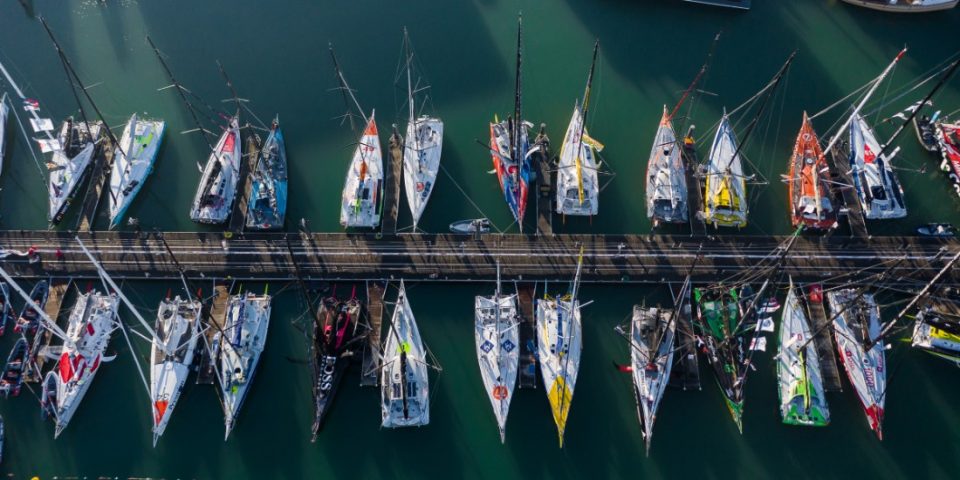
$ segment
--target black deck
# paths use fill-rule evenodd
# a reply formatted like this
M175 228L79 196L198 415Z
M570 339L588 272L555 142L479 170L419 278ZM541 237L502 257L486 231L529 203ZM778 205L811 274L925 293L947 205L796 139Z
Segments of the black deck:
M684 390L701 389L696 341L692 325L692 309L689 292L680 303L679 313L677 317L677 350L675 354L673 370L670 380L670 386Z
M245 152L240 163L240 176L238 180L238 191L233 206L229 222L229 231L240 233L245 229L246 219L248 212L247 207L252 191L253 177L252 173L256 167L256 163L258 159L261 144L259 136L255 133L249 132L245 144Z
M94 157L94 163L91 168L88 186L84 196L81 210L76 227L77 231L89 232L93 227L100 201L103 195L103 189L107 182L114 164L114 147L108 136L102 136L102 140L98 145Z
M810 327L815 334L815 344L818 354L820 367L824 390L830 392L842 392L842 384L837 366L835 350L832 334L834 329L827 325L830 319L827 315L823 301L815 302L810 300L808 292L804 291L803 296L811 322Z
M377 282L372 282L367 285L367 314L370 330L366 338L362 357L361 386L369 386L374 387L379 386L381 354L381 329L383 314L383 302L384 288Z

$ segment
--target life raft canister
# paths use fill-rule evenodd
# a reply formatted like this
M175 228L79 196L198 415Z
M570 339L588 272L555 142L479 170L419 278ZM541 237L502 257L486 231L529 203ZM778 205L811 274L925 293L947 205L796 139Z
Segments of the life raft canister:
M505 386L497 386L493 388L492 393L494 398L498 400L504 400L508 395L508 390Z

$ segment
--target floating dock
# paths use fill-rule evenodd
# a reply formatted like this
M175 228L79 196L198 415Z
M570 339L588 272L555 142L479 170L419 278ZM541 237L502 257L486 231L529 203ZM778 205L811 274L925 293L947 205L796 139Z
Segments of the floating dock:
M204 303L202 316L205 320L206 329L201 339L203 344L200 350L200 358L196 384L213 384L216 377L215 363L217 352L213 350L213 336L222 330L226 324L226 310L229 297L230 287L223 285L215 285L213 297Z
M29 358L35 358L35 363L27 363L24 373L24 381L32 383L39 383L46 357L37 353L50 346L53 336L52 331L42 328L37 331L32 343ZM72 283L70 279L51 279L49 293L44 310L48 317L54 320L61 329L66 329L67 318L60 319L64 298Z
M367 335L362 357L361 386L369 386L374 387L379 386L381 351L381 327L383 315L383 304L384 288L379 282L369 282L367 286L367 317L370 329Z
M521 350L520 354L518 375L520 388L536 388L537 346L534 303L536 292L536 284L530 283L522 283L517 285L517 296L520 316L519 331L519 339Z
M395 235L397 231L400 198L403 155L403 140L395 125L388 144L388 160L384 174L383 203L381 225L381 231L383 235Z
M684 390L701 389L696 338L692 326L692 306L688 292L680 303L677 325L678 346L674 361L674 365L669 385Z
M702 211L704 205L703 194L705 187L704 178L700 173L701 166L696 148L695 142L686 143L686 139L693 139L693 133L694 129L692 126L688 131L683 141L682 157L684 161L688 196L687 200L688 204L688 219L691 235L706 235L707 233Z
M259 155L261 144L259 135L254 132L252 132L247 135L245 152L243 156L243 161L240 162L240 174L238 190L229 223L229 231L236 233L241 233L246 227L247 207L252 191L253 175ZM247 129L253 128L248 125Z
M551 168L551 159L549 147L550 141L545 132L545 125L541 125L541 129L535 140L535 144L541 145L543 150L538 154L533 156L535 162L534 169L537 173L537 195L536 199L537 213L537 235L553 235L553 212L555 196L554 186Z
M83 201L76 228L80 232L90 232L93 228L103 190L111 174L114 162L114 149L109 135L103 136L96 152L88 186Z
M844 217L849 227L851 236L855 238L864 239L869 238L866 222L859 199L853 187L853 180L849 174L850 165L839 160L848 158L847 154L838 143L833 149L829 157L832 163L831 170L834 180L831 184L833 189L840 192L834 191L833 195L834 201L841 198L844 207L840 212L840 216Z
M812 323L811 327L816 334L814 340L818 355L824 390L830 392L842 392L842 385L836 361L836 351L832 336L833 328L828 325L829 319L825 310L822 293L819 301L812 301L809 292L805 290L802 297L807 307L808 313Z

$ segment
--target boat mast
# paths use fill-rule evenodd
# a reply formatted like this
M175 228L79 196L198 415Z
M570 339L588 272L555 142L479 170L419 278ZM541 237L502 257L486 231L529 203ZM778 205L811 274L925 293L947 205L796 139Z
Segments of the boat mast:
M220 72L223 77L225 81L227 86L231 92L234 101L236 105L236 117L239 117L239 113L241 109L241 101L233 84L223 66L221 62L217 59L216 63Z
M797 53L795 49L781 68L769 83L761 90L766 92L757 113L748 125L747 130L734 153L730 158L730 162L739 155L742 149L749 139L754 131L760 119L763 114L770 99L781 81L787 72ZM729 162L727 166L724 170L729 170Z
M898 128L886 143L882 147L877 156L882 157L889 149L908 124L916 117L919 112L921 107L929 102L932 98L945 84L955 72L960 64L960 59L954 61L940 80L935 86L921 102L917 108L913 109L908 118L902 122Z
M518 171L520 164L524 159L517 156L521 155L521 143L520 136L522 120L522 98L521 94L522 88L521 76L522 70L522 12L518 17L517 50L516 60L515 91L515 103L514 116L511 128L512 151L511 158L517 163ZM517 201L519 209L519 197Z
M577 147L575 153L575 162L578 186L578 194L580 206L584 199L582 167L581 156L583 147L585 130L586 119L589 103L589 99L599 48L599 40L597 39L594 46L592 61L583 97L580 127L577 137L578 138Z
M205 140L210 151L214 151L214 148L209 138L209 132L203 128L199 119L196 114L194 107L183 91L187 91L176 79L163 58L159 50L154 43L148 34L146 39L155 53L162 66L177 92L186 106L196 126L198 131L202 132Z
M881 73L873 82L872 86L860 102L837 131L825 148L822 151L824 155L831 150L836 143L852 122L854 117L858 114L870 98L878 88L885 77L888 76L897 63L907 52L907 48L903 48L893 60Z
M94 110L100 120L104 125L104 127L113 145L126 157L126 154L111 130L108 123L80 80L77 74L56 39L52 31L42 16L38 18L54 45L65 67L69 72L69 74L77 84L83 94ZM81 114L83 114L83 110L81 106ZM88 125L88 133L91 132ZM87 122L84 114L84 121Z
M413 143L415 152L419 152L419 135L417 135L415 119L414 97L412 84L411 71L412 57L413 55L408 34L407 28L403 27L404 39L404 45L406 61L406 70L408 93L408 124L414 126ZM420 162L418 160L418 171Z
M343 94L346 101L347 95L353 102L361 116L366 120L368 119L350 87L349 86L344 76L340 67L331 42L328 46L334 66L337 77L340 84L340 89L346 93Z
M165 350L163 341L159 338L154 330L146 321L139 312L115 283L83 243L79 236L74 236L76 240L84 253L94 265L102 279L114 290L126 306L131 310L135 317L151 336L153 341L161 350Z

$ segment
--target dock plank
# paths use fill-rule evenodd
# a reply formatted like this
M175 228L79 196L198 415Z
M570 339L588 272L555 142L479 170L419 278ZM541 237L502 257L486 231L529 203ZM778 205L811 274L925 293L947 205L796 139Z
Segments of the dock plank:
M701 389L697 351L697 343L692 324L692 308L689 291L681 301L677 318L677 326L678 348L674 361L674 365L669 385L684 390Z
M216 377L215 363L217 354L213 342L214 335L222 330L226 324L226 311L229 298L230 287L221 284L214 287L214 295L203 306L203 316L206 320L206 330L201 338L204 344L200 351L200 357L196 384L213 384Z
M381 327L383 315L383 301L384 289L379 283L375 282L367 284L367 316L370 328L363 351L362 359L361 386L369 386L374 387L379 386L379 372L381 357Z
M519 328L519 341L521 346L519 368L519 388L536 388L537 384L536 373L537 364L534 301L536 285L531 283L522 283L517 285L517 295L519 306L520 321Z
M51 345L53 335L50 330L41 327L31 341L31 349L28 357L35 360L27 364L24 370L24 381L31 383L39 383L45 362L47 358L38 354ZM60 319L63 306L63 301L73 281L67 279L51 279L48 297L44 310L48 317L54 320L61 329L66 329L67 317Z
M240 174L238 192L233 206L233 210L230 217L229 230L235 233L239 233L245 230L247 214L248 214L247 207L252 190L253 176L252 172L255 170L261 145L261 140L258 134L254 132L251 132L247 135L245 152L243 156L243 161L240 162ZM247 128L253 128L248 125Z
M824 390L830 392L842 392L842 384L836 360L836 351L833 340L833 328L828 325L829 319L825 310L822 295L819 301L812 299L809 291L804 291L802 297L807 308L812 330L816 333L814 341L818 354Z
M403 155L403 138L395 127L388 143L388 160L384 174L384 204L382 208L381 231L383 235L395 235L397 231L400 198Z
M76 230L87 233L93 229L98 208L107 182L114 164L114 148L109 135L102 137L94 156L94 164L91 169L89 184L84 197L80 214L77 223Z

